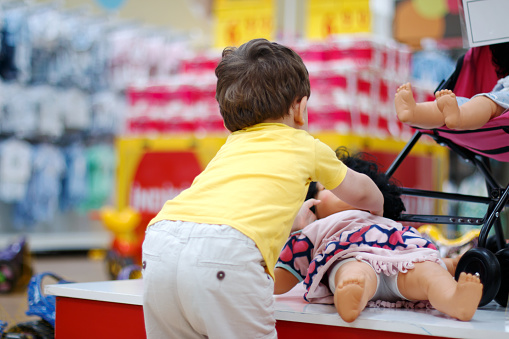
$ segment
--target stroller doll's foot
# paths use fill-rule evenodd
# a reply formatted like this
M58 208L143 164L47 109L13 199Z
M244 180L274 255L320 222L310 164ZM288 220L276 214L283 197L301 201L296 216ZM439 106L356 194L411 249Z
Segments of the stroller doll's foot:
M338 283L334 293L334 303L338 313L345 322L353 322L360 314L367 304L369 297L365 288L365 281L364 277L357 277L355 278L351 278Z
M394 101L397 115L399 120L403 123L411 123L415 120L414 117L416 105L410 83L405 83L398 88L396 92Z
M438 109L441 111L444 116L444 121L446 126L451 129L455 129L459 128L461 124L460 111L456 98L456 95L450 90L442 90L436 92L435 95Z
M457 284L456 290L451 298L450 303L454 309L447 314L462 321L469 321L473 316L477 308L482 297L482 292L483 286L478 277L468 273L462 272L459 277Z

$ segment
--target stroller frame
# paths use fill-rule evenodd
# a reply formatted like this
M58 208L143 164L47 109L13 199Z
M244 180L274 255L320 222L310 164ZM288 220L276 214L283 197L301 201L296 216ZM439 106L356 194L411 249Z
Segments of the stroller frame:
M472 195L424 190L412 188L402 188L403 195L468 202L484 204L488 205L487 212L483 218L464 216L441 215L403 214L400 216L399 221L442 224L469 224L478 226L482 225L478 243L480 247L488 247L488 234L494 225L495 235L496 249L501 249L505 247L504 237L502 227L500 220L500 213L508 203L509 199L509 184L505 189L497 182L492 173L488 157L477 154L463 147L458 145L439 135L432 130L417 130L387 170L386 175L391 178L395 172L422 136L427 135L434 139L440 145L449 147L450 149L477 168L483 176L486 182L488 192L487 196Z

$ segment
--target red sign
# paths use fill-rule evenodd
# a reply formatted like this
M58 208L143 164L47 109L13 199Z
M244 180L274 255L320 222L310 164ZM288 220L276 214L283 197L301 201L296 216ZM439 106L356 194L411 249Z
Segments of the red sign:
M189 187L194 179L202 170L195 153L191 151L166 151L162 152L146 152L141 159L133 180L130 192L130 205L136 210L140 212L144 220L150 219L158 213L166 201L172 199L185 189Z

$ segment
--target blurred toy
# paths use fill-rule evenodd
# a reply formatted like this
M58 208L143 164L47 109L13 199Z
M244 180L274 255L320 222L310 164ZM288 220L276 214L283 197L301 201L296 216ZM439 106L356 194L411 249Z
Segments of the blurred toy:
M479 229L475 230L471 230L459 237L454 239L450 239L446 238L437 226L431 225L422 225L417 230L426 238L434 243L437 247L440 253L441 257L450 257L452 258L461 255L470 249L476 247L478 243L478 238L480 233Z
M114 234L114 239L106 258L108 266L108 271L112 279L117 279L122 269L132 265L141 264L141 241L134 231L139 224L141 216L138 212L129 207L122 210L118 210L110 207L105 207L100 212L101 219L106 228Z
M7 323L3 321L0 321L0 338L3 338L4 331L7 326Z
M31 260L30 253L26 239L23 237L11 244L5 249L0 252L0 293L9 293L18 288L25 287L32 274Z
M49 277L57 281L58 284L68 283L70 282L53 273L47 272L35 275L30 280L28 287L28 309L25 315L32 316L37 316L42 318L38 320L22 322L15 325L10 328L3 334L2 339L53 339L54 335L56 304L56 297L52 295L45 295L42 291L42 283L44 278Z
M138 265L134 264L122 268L117 277L117 281L118 280L139 279L142 278L142 267Z

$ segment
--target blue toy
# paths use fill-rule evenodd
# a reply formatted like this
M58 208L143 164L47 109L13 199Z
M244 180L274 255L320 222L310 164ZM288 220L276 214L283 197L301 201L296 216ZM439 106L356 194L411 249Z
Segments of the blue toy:
M27 291L28 297L28 309L25 315L32 316L37 316L42 318L38 320L19 323L8 329L0 338L5 339L53 339L54 335L56 304L56 297L51 295L45 295L42 291L42 282L44 278L49 277L57 281L58 284L69 283L68 281L55 274L48 272L34 275L30 280ZM0 321L0 331L2 330ZM5 323L4 328L7 327Z
M3 321L0 320L0 338L3 338L3 334L6 327L7 327L7 323Z

